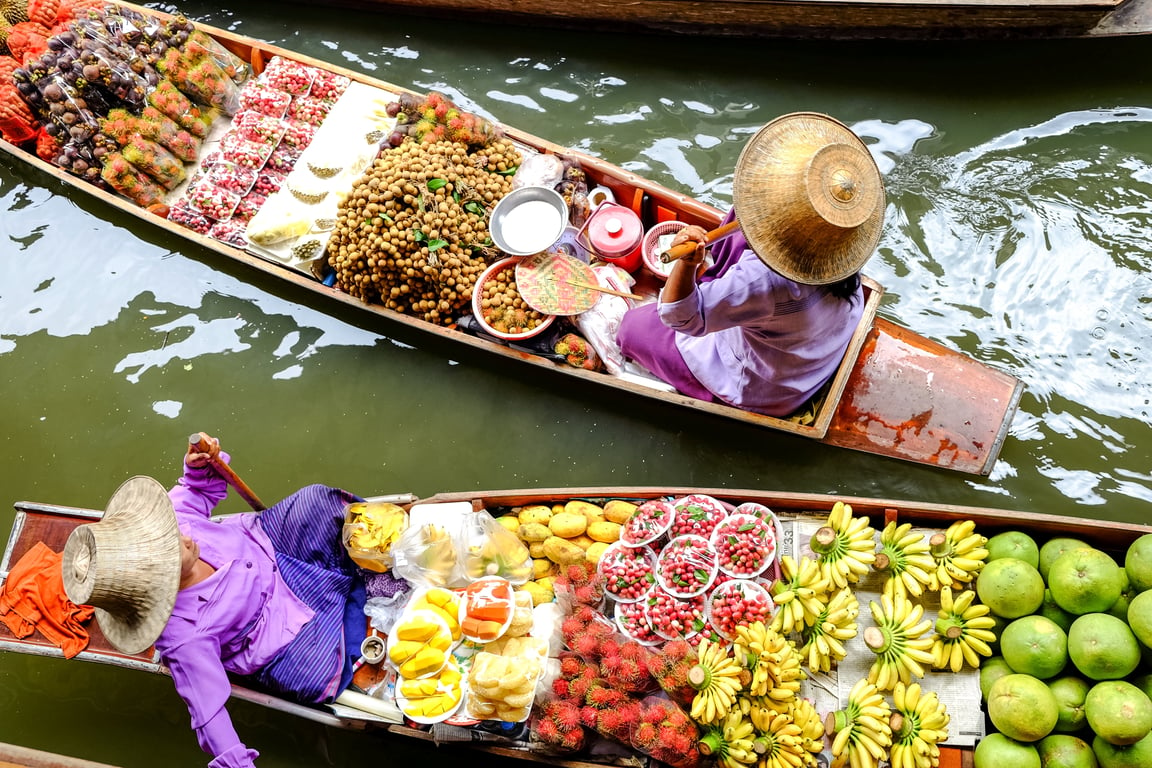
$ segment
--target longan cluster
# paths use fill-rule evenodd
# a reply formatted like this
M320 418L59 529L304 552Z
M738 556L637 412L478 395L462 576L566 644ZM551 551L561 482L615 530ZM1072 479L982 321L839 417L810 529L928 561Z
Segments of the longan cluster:
M350 295L445 326L454 322L470 302L476 279L499 253L494 247L487 230L488 214L496 202L511 190L511 177L521 160L520 152L507 140L501 140L471 154L464 144L444 141L422 144L409 140L397 147L384 150L339 207L337 225L328 245L329 263L336 272L338 285Z

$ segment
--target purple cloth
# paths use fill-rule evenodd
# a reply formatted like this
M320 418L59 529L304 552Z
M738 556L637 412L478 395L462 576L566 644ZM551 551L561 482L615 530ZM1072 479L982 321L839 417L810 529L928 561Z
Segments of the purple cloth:
M740 232L712 246L713 266L706 271L693 293L677 302L642 306L625 313L618 338L622 352L686 394L702 399L718 400L739 408L775 416L786 416L804 405L836 371L863 312L862 287L849 302L832 295L826 287L798 284L769 269L750 248ZM673 332L671 345L667 334L650 334L652 313ZM685 370L711 397L702 397L682 374ZM729 211L723 223L734 220L734 211Z
M343 597L328 596L311 606L291 582L298 576L314 576L331 565L335 547L341 549L338 527L333 533L332 508L354 497L337 490L312 485L260 514L237 514L212 522L210 512L227 495L227 483L211 468L185 468L184 475L170 491L181 532L199 543L202 559L217 569L206 580L180 591L171 617L155 647L172 675L177 691L186 703L201 748L214 756L209 768L250 768L258 754L241 743L225 707L230 691L229 673L250 677L282 693L277 681L320 680L324 695L338 693L348 667L344 636L348 609ZM294 551L285 556L273 545L293 538L295 527L301 527L300 541L322 530L335 544L314 546L320 552ZM336 565L339 575L327 577L326 585L341 579L341 585L352 591L356 580ZM359 621L361 638L365 627L361 585ZM306 568L298 567L314 554L320 560ZM305 691L301 700L314 701L315 690ZM278 672L269 677L268 667Z

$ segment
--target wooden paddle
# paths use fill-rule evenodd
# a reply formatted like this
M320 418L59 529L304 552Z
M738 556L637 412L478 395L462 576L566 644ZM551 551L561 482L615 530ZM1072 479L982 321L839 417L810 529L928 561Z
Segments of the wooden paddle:
M235 472L229 465L219 458L218 454L211 459L214 468L256 512L267 508L249 487ZM198 432L189 436L189 445L199 452L210 454L211 445L204 433Z
M693 252L697 244L691 240L672 247L660 254L660 261L666 264L688 255ZM739 223L734 220L729 223L706 233L704 244L709 245L714 243L739 231Z

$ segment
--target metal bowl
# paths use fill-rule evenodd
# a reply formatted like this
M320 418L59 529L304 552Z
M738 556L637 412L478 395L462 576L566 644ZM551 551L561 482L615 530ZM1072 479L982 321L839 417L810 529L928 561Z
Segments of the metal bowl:
M489 232L495 245L502 251L512 256L524 256L536 254L549 248L560 238L568 224L568 209L561 195L550 188L539 186L526 186L514 190L503 197L493 209L489 223Z

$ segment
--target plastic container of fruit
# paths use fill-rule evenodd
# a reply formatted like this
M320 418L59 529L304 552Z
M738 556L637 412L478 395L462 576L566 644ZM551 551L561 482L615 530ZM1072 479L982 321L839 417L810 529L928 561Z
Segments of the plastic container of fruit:
M655 553L647 546L633 547L627 546L617 541L604 550L597 564L597 570L604 582L604 590L617 602L636 602L642 600L653 587L657 559Z
M720 502L713 497L702 494L691 494L672 501L675 512L674 520L668 532L671 537L690 534L698 535L708 538L716 527L728 514L728 509Z
M463 590L459 604L459 621L463 637L474 642L483 643L490 642L501 637L511 624L514 616L515 604L514 592L511 583L505 578L498 576L486 576L474 581Z
M710 594L706 603L707 622L723 637L728 640L735 639L737 626L753 624L758 621L769 623L775 610L775 605L767 589L753 581L745 579L733 579L715 588Z
M741 513L728 516L714 529L709 540L718 557L718 566L721 571L733 577L750 579L760 575L775 562L777 547L776 529L773 521L748 514Z
M388 663L405 679L421 679L438 675L451 657L452 633L446 622L434 612L425 610L405 611L396 622L388 636L386 655ZM409 674L403 665L415 655L409 655L398 661L396 657L397 647L404 643L418 643L426 648L434 637L442 638L445 647L442 650L443 659L438 667L416 674ZM401 637L403 627L416 620L436 626L435 633L425 640L409 640Z
M702 594L712 585L718 572L718 560L716 552L712 549L707 539L699 535L687 534L672 539L661 551L657 559L656 576L657 583L669 593L677 597L687 598Z
M688 598L681 598L671 594L660 587L655 587L644 601L649 623L655 633L665 640L686 639L696 635L704 624L706 596L703 594Z
M432 724L445 721L457 713L461 708L464 698L464 688L463 673L458 662L452 658L437 674L437 678L442 678L452 670L455 682L445 682L438 685L440 695L447 695L455 697L455 702L440 714L433 716L421 715L415 708L414 700L404 695L402 691L405 682L416 682L410 681L398 680L395 689L395 699L397 705L408 719L421 724ZM431 678L420 678L424 681Z
M675 509L669 501L654 499L645 502L638 507L624 524L621 530L619 542L626 546L639 547L656 543L668 533L675 515Z
M542 333L553 325L556 319L556 315L544 315L542 320L536 325L525 331L515 333L497 330L491 323L490 317L491 311L483 306L485 285L503 270L507 269L513 270L522 257L507 257L497 261L488 267L478 278L473 290L472 299L472 307L474 316L484 332L501 339L515 341L532 338Z
M629 603L621 602L616 602L614 608L614 620L619 631L626 636L645 646L654 646L664 643L664 637L657 633L652 626L649 619L646 599Z

